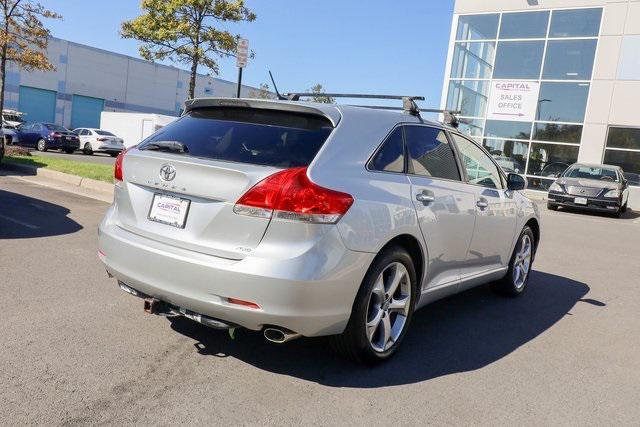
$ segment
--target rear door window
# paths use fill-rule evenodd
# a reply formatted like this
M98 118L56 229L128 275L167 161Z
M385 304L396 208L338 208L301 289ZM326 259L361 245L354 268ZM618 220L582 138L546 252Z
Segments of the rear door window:
M461 180L460 174L453 151L443 130L426 126L405 126L405 136L409 158L408 173L416 175L453 180Z
M225 161L286 168L308 166L333 130L330 120L319 116L282 111L245 108L235 108L204 108L192 110L184 116L155 133L140 144L140 149L150 143L162 141L174 141L184 144L187 155L203 158Z

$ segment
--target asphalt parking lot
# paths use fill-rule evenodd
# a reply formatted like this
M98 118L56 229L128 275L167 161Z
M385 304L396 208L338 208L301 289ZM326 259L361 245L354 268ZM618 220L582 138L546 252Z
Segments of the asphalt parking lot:
M587 214L543 211L543 240L527 292L518 300L495 296L485 286L433 304L418 312L398 356L386 364L369 370L343 361L332 354L324 339L301 339L280 347L266 342L259 333L239 331L234 341L228 335L183 319L171 320L144 314L141 301L119 291L113 279L108 279L96 255L96 228L107 206L101 202L0 175L0 293L3 302L0 355L0 424L152 423L157 424L192 423L228 424L407 425L445 424L450 425L592 425L637 424L640 414L640 292L640 214L629 212L619 219Z

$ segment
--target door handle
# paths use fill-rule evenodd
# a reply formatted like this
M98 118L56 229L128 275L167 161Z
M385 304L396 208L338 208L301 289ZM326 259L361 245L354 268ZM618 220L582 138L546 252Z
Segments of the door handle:
M416 200L425 204L435 201L435 196L432 191L424 190L423 191L417 194L416 195Z
M482 210L486 209L489 205L486 199L482 198L481 198L477 201L476 206Z

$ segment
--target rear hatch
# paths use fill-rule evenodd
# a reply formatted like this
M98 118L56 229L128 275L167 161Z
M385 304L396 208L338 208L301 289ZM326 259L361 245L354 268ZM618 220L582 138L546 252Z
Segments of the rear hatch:
M279 170L309 165L333 129L331 121L321 115L268 109L229 107L207 107L190 110L185 116L163 128L123 156L123 182L117 185L116 196L117 216L120 227L137 234L178 247L231 259L240 259L252 252L260 242L269 223L270 219L234 214L233 209L236 201L248 190L263 179ZM166 208L172 216L167 221Z

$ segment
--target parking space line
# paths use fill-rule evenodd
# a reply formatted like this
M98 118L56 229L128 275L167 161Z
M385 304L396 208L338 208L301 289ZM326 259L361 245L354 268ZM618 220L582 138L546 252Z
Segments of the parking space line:
M0 214L0 218L14 223L34 230L38 229L41 227L34 225L30 224L13 218Z

